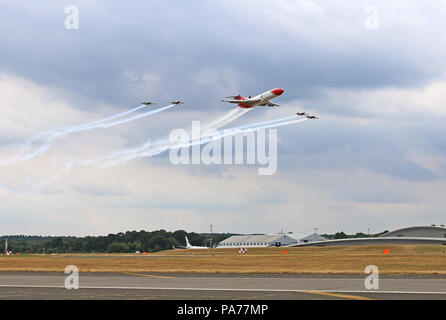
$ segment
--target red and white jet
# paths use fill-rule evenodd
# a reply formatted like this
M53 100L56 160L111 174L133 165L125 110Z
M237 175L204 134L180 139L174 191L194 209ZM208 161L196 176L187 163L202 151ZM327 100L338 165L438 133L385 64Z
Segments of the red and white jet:
M249 96L245 98L240 95L236 96L232 96L226 97L226 99L230 98L232 100L221 100L224 102L238 104L239 107L244 108L251 108L257 106L266 106L271 107L280 106L268 101L279 96L283 94L284 90L280 88L276 88L271 90L254 97Z

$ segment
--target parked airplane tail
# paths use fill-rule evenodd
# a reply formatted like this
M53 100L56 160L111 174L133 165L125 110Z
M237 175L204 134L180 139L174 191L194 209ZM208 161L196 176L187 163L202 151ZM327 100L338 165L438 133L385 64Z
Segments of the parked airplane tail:
M186 247L191 247L191 245L186 235L185 237L186 243Z

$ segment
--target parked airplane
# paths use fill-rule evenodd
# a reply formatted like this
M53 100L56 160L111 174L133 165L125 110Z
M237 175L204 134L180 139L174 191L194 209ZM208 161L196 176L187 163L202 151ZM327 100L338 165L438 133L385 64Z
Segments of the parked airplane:
M238 104L239 107L246 108L251 108L257 106L264 106L273 107L280 106L269 101L269 100L277 97L283 94L284 90L280 88L276 88L261 94L254 97L248 96L250 97L245 98L240 95L236 96L229 96L225 98L231 100L221 100L224 102Z
M189 241L187 237L188 236L185 236L186 244L186 246L176 247L172 245L172 249L202 249L208 249L208 247L196 246L192 246Z
M186 244L186 249L208 249L208 247L200 246L192 246L189 241L187 237L188 236L185 236Z

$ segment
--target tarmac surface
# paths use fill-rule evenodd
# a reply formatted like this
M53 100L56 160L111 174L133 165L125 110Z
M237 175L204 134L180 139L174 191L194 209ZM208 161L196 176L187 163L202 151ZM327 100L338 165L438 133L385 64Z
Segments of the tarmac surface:
M434 275L420 276L383 276L379 278L379 290L366 290L365 285L366 275L298 275L266 274L262 275L204 274L165 274L121 273L89 273L79 274L79 289L66 290L65 286L66 274L62 273L14 272L1 272L0 277L0 299L47 299L54 300L77 299L116 299L201 300L272 300L276 299L285 300L309 300L346 299L350 300L383 299L393 300L397 299L435 299L446 300L446 277Z

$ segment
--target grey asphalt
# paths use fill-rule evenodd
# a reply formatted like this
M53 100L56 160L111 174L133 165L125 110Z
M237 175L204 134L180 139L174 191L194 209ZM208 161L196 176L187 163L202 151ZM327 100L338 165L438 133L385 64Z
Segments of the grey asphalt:
M315 299L359 299L363 298L382 299L437 299L446 300L446 277L433 275L425 276L382 276L379 281L379 290L367 290L364 285L365 275L239 275L221 274L217 275L199 274L101 274L87 273L79 275L79 290L67 290L64 285L66 275L62 273L32 273L2 272L0 276L0 299L138 299L189 300L240 299L244 300L257 299L267 300L280 299L302 300Z

